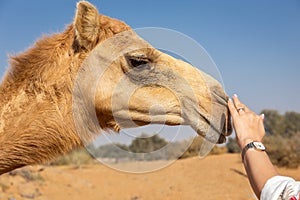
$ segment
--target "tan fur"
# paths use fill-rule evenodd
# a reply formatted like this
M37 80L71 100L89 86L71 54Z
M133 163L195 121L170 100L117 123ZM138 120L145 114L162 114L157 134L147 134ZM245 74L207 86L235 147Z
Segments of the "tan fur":
M76 133L72 116L72 96L73 86L78 70L93 48L100 43L116 34L131 29L125 23L99 14L95 7L85 1L78 3L76 16L73 24L68 26L66 30L62 33L44 37L36 42L34 46L21 54L10 58L10 67L4 77L0 86L0 174L27 165L46 162L60 155L82 146L82 142ZM117 65L106 71L107 75L103 76L97 96L96 109L100 125L103 129L108 128L117 131L121 128L112 118L111 109L106 100L111 98L109 89L118 78L117 74L125 73ZM133 97L130 104L134 105L133 110L141 110L146 113L154 103L167 102L168 97L172 99L166 107L172 109L179 109L178 100L167 91L160 88L146 88L136 93L140 97L146 94L160 94L151 101L145 99L145 103L141 104ZM211 102L206 93L201 87L205 80L198 80L200 76L194 77L190 74L188 78L195 89L195 94L202 102L202 107L209 110L207 105ZM186 67L175 69L180 73L192 73L186 63L181 65ZM168 62L175 66L181 62L167 56L163 62ZM136 112L137 118L141 118L141 125L147 124L149 120L145 115L140 115ZM168 123L176 125L182 123L172 120ZM222 95L226 98L225 94L218 85Z

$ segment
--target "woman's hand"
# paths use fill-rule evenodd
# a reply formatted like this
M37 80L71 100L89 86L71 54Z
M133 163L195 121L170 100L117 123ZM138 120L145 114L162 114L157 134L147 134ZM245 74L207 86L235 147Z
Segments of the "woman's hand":
M241 102L235 94L233 97L233 101L231 100L228 101L228 106L232 116L233 121L233 125L235 130L237 142L242 150L248 143L255 141L261 142L265 134L264 125L263 126L264 115L257 115ZM261 193L263 188L266 183L270 178L278 175L277 171L272 164L266 152L262 151L248 150L245 154L243 162L248 176L249 181L257 197L260 198Z
M261 142L265 134L264 126L263 123L264 115L258 115L256 114L245 105L238 99L237 95L233 95L233 102L231 99L228 101L228 105L230 112L232 116L234 129L235 129L236 137L237 142L241 149L242 149L249 143L255 141Z

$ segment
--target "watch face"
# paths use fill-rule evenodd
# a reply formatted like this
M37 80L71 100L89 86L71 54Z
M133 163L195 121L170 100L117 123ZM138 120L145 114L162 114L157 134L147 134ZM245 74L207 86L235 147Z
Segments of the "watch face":
M260 142L253 142L253 144L257 150L258 149L264 151L266 149L264 145Z

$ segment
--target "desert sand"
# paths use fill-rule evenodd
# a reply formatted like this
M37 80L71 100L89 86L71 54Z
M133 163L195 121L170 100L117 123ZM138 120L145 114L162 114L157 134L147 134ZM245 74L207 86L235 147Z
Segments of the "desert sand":
M32 166L19 169L11 173L0 176L0 200L26 200L30 199L45 200L64 200L68 199L77 200L100 200L104 199L121 200L157 200L180 199L184 200L203 199L209 200L226 199L230 200L233 199L245 200L256 199L249 185L241 160L240 155L236 154L211 155L203 159L196 157L176 161L169 166L157 171L143 174L134 174L117 171L101 164L77 166ZM289 169L279 168L279 172L283 175L293 176L295 179L300 180L300 168L296 169ZM149 161L149 165L158 163Z

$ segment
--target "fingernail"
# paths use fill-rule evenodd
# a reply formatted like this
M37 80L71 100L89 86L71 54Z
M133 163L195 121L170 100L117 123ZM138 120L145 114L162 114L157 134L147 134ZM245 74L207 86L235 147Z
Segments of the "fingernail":
M232 95L235 97L238 97L238 95L236 94Z
M265 115L263 114L261 114L261 118L264 119L265 117Z
M229 100L230 102L234 102L233 101L230 97Z

